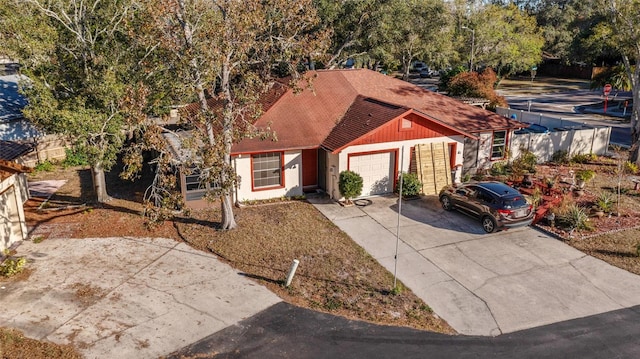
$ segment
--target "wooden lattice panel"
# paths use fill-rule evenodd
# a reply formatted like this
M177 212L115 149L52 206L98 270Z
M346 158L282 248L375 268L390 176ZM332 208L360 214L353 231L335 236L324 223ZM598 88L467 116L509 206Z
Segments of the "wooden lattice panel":
M417 166L417 173L422 183L422 192L426 195L437 195L442 188L451 183L451 172L449 151L446 142L438 143L422 144L415 146L415 155Z

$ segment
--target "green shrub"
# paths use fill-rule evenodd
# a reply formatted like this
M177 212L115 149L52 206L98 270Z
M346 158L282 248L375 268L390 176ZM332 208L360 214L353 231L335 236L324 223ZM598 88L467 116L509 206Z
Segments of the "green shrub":
M45 160L45 161L37 163L33 170L36 172L50 172L54 170L55 168L54 164L50 161L49 160Z
M558 214L556 218L556 223L558 226L567 230L580 229L591 230L592 226L587 213L585 209L581 207L574 203L561 210Z
M10 277L19 273L22 272L26 263L26 259L23 257L18 258L7 258L4 262L0 264L0 276Z
M348 171L342 171L339 176L339 191L345 198L349 203L352 198L359 196L362 193L363 181L362 177L358 174L352 171L346 170Z
M568 151L564 150L559 150L555 152L554 152L550 161L558 164L568 164L570 161Z
M88 165L88 158L85 152L78 148L72 149L67 148L65 151L65 159L62 163L63 167L68 168L66 167L84 166Z
M536 173L536 167L538 158L534 153L526 149L521 148L518 156L513 161L511 165L512 171L517 174L532 173Z
M595 171L588 169L581 169L583 170L578 170L575 174L576 181L577 180L587 182L591 180L595 177L596 173Z
M507 175L510 171L511 169L509 165L506 161L500 161L492 164L492 166L490 170L491 175L496 176Z
M607 212L611 212L613 208L615 200L615 198L611 193L605 192L600 192L597 196L595 203L602 211Z
M632 174L634 175L638 173L639 169L639 168L637 164L629 161L626 161L624 165L624 172L627 173Z
M397 194L400 189L400 181L402 178L402 196L405 197L416 196L420 194L422 188L422 184L419 179L417 175L412 173L401 173L398 177L396 181L396 185L395 190Z

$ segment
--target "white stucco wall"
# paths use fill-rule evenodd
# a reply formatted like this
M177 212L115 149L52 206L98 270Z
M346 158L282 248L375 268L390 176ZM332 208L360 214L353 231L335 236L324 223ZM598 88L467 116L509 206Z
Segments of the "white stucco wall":
M8 203L2 203L0 210L0 250L4 250L14 244L27 238L27 230L23 207L21 188L17 175L13 175L8 178L0 182L0 196L1 202L10 201L14 204L9 207Z
M348 147L336 155L328 153L327 167L335 166L336 170L332 173L327 170L327 193L334 199L340 199L341 195L338 188L338 183L339 173L348 169L348 158L349 154L369 152L398 150L398 155L397 164L398 172L408 172L410 165L410 154L411 148L419 144L439 143L443 142L448 143L456 143L456 151L454 164L463 164L464 143L462 136L447 137L426 139L421 139L375 144L360 145ZM460 182L461 171L457 171L455 181ZM404 152L401 151L404 145Z
M284 188L278 188L252 191L251 155L242 155L234 158L237 174L239 177L239 182L237 194L237 199L241 202L249 200L259 200L283 197L299 196L303 194L302 181L302 160L301 151L290 151L284 153Z

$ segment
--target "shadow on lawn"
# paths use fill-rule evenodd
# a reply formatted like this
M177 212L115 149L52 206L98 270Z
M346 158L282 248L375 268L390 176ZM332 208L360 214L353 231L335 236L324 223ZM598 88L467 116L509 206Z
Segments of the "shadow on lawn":
M276 280L259 275L247 273L245 272L238 272L239 275L246 277L263 281L271 283L278 285L284 285L286 281L282 280Z
M638 254L637 253L627 252L614 251L599 249L595 249L594 252L605 255L610 256L618 257L631 258L637 258Z

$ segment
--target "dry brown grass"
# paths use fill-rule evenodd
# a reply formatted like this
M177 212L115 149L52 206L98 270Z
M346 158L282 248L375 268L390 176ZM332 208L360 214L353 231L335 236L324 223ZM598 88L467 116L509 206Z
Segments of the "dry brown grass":
M181 236L194 247L212 252L224 259L248 277L256 279L289 303L354 319L364 320L382 324L405 326L446 333L455 333L446 323L434 315L428 306L408 289L393 294L393 278L391 274L311 205L305 202L294 201L290 202L241 208L236 211L236 218L239 224L238 230L224 232L212 230L211 224L219 221L219 211L214 209L197 213L195 220L177 221L177 227ZM285 287L284 282L293 259L298 259L300 263L291 287Z
M70 345L60 345L44 341L27 338L19 331L12 329L8 329L0 328L0 358L18 358L41 359L53 358L60 359L79 359L83 357Z

